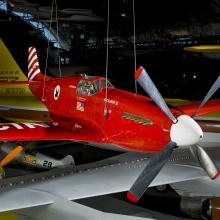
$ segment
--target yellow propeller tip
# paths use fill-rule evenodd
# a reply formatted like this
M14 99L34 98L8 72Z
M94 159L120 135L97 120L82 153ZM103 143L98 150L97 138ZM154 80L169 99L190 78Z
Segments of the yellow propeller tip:
M7 154L5 158L3 158L3 159L0 163L1 168L2 167L9 163L10 162L22 152L23 148L22 146L17 146L17 147L13 149L10 153Z

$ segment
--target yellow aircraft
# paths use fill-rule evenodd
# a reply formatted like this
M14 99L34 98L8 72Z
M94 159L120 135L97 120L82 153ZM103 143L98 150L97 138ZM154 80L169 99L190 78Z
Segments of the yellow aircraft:
M195 45L197 46L185 47L184 50L186 51L199 54L204 57L209 59L218 60L220 59L220 45Z
M22 119L27 119L31 121L43 121L47 120L48 122L49 115L46 107L33 95L29 89L28 84L1 84L0 89L0 117L8 119L14 121L22 121ZM27 78L17 63L4 43L0 38L0 55L1 53L0 62L0 82L11 82L28 81Z
M200 53L206 52L210 53L215 52L220 52L220 45L195 45L197 46L185 47L184 49L185 51L194 52L202 52Z

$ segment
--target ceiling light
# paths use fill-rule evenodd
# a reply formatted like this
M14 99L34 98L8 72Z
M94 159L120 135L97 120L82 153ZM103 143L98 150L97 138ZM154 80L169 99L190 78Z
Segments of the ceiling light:
M120 15L123 17L127 17L127 14L123 13Z

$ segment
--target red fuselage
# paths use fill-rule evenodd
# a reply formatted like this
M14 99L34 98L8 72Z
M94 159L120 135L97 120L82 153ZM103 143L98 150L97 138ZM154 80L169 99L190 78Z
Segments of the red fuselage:
M87 127L98 132L104 136L102 143L109 144L123 148L127 150L144 151L159 151L164 145L170 141L169 131L172 123L160 109L147 97L114 88L109 84L107 91L107 100L106 97L106 80L101 77L95 77L73 76L74 77L51 78L48 77L45 83L44 95L43 92L43 82L41 81L30 83L30 89L41 101L43 96L43 102L47 107L53 120L59 122L59 118L64 118L68 121L73 121L82 127ZM107 107L107 116L104 115L105 104ZM175 115L180 113L175 110L171 109L174 114Z

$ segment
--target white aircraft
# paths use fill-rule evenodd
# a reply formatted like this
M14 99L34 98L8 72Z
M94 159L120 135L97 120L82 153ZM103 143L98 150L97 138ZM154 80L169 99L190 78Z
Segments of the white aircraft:
M15 211L17 215L21 219L25 216L30 218L43 220L50 219L98 219L144 219L136 216L128 216L110 213L106 213L78 204L75 200L126 191L130 188L134 180L142 171L150 159L151 154L129 152L87 165L72 166L67 168L61 168L42 173L34 174L16 178L3 179L0 183L0 212ZM166 184L170 184L176 189L180 186L179 193L184 192L181 194L190 196L192 192L200 196L204 195L212 201L214 197L220 196L220 180L213 181L208 178L206 172L202 169L197 160L189 149L177 149L169 161L163 168L159 174L150 185L152 187ZM220 149L216 147L205 148L212 158L216 166L220 167ZM219 214L219 209L211 209L210 215ZM213 188L205 188L206 184L211 184ZM190 191L190 187L197 182L197 184ZM209 146L213 146L212 142Z

